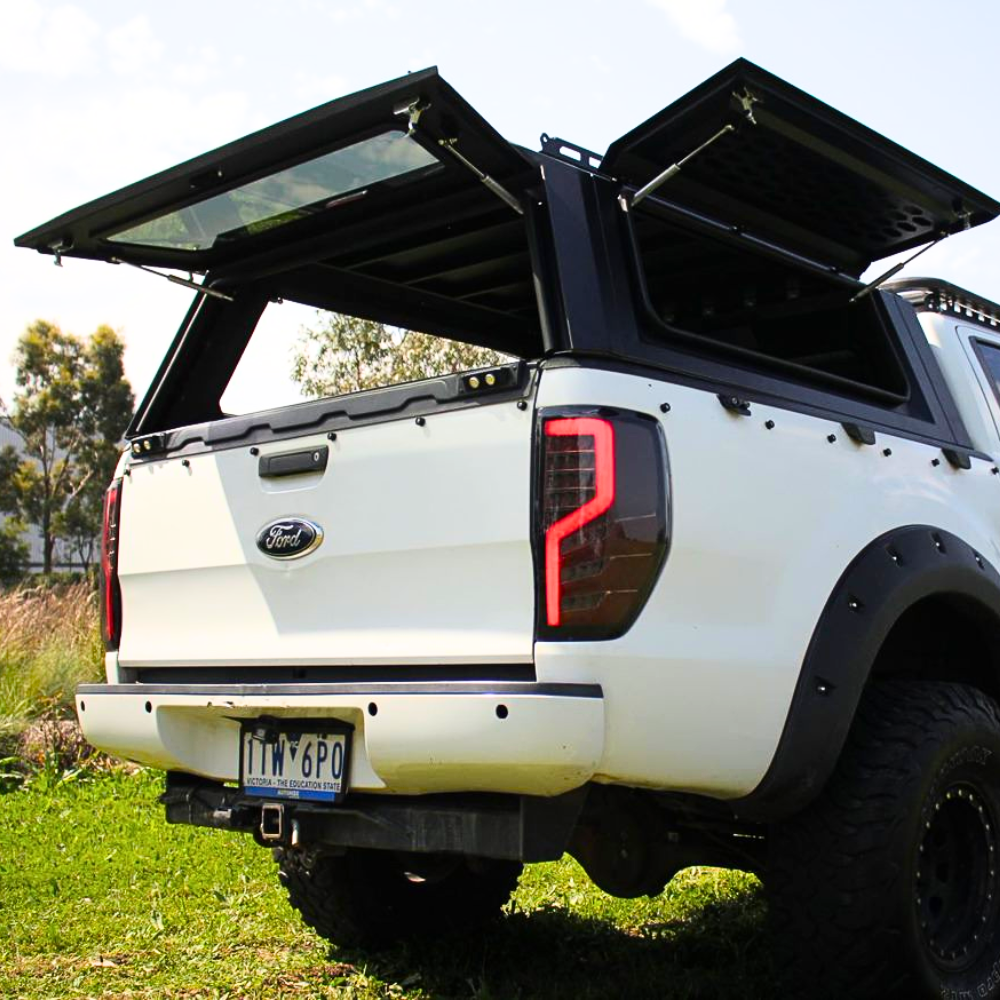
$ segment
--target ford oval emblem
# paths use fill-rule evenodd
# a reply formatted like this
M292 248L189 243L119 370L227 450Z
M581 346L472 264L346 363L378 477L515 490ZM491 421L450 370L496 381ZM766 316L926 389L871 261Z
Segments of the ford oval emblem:
M300 558L315 550L322 542L324 535L322 528L314 522L299 517L289 517L270 522L258 532L256 540L257 547L265 554L273 558L286 560Z

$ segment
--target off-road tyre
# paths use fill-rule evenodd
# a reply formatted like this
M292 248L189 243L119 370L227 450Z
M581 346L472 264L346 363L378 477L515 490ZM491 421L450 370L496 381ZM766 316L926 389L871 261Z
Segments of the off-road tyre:
M350 849L339 855L315 850L277 848L273 853L291 905L299 911L305 923L335 945L385 947L407 940L446 933L475 932L498 916L517 884L523 865L519 862L444 856L403 855L384 851Z
M961 998L1000 997L1000 899L1000 715L994 702L975 688L953 683L892 681L875 683L864 696L837 768L820 798L800 815L770 830L770 861L765 881L769 896L773 947L778 969L787 975L788 996L855 998Z

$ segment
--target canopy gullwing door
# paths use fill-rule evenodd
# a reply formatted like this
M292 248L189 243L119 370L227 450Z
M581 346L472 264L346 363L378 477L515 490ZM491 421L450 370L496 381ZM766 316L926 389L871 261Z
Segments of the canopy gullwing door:
M421 200L480 193L485 202L503 200L512 214L519 211L519 196L534 173L527 157L501 137L432 67L331 102L247 136L74 209L15 239L16 245L52 254L198 271L239 264L243 259L363 220L390 226L394 213Z
M995 218L1000 211L999 203L918 156L746 60L741 58L613 143L603 158L602 170L639 189L704 144L709 144L654 191L656 198L709 217L852 275L860 275L872 262ZM727 124L735 127L710 142Z

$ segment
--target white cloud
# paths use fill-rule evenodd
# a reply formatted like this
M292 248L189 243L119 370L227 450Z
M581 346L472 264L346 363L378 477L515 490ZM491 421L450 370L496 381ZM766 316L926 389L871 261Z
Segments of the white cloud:
M175 83L182 86L200 86L217 77L221 71L221 62L218 49L212 45L203 45L197 49L189 52L186 60L173 66L171 73L172 78Z
M401 7L390 0L360 0L350 3L337 3L331 7L328 0L312 0L307 9L319 15L325 16L334 22L340 24L369 20L373 15L378 17L383 23L402 20L404 13Z
M13 72L34 73L61 79L89 70L95 64L94 42L101 32L99 24L79 7L71 5L47 7L35 0L19 0L0 4L0 69Z
M0 188L19 192L19 197L0 204L0 231L17 234L80 203L239 137L258 122L250 120L248 95L241 90L211 91L205 94L187 94L169 86L111 89L94 96L67 99L64 105L50 105L42 115L31 103L18 108L7 123L21 147L32 150L32 156L0 158Z
M159 58L164 46L155 37L148 20L145 15L138 15L125 23L109 31L107 37L107 44L110 54L110 65L112 70L119 75L132 75L155 64Z
M683 37L714 53L727 54L738 52L743 45L736 20L727 7L727 0L646 0L650 5L664 12Z
M127 345L125 368L138 393L146 387L190 300L188 292L132 269L69 259L60 270L53 267L51 259L13 247L9 239L81 203L219 145L248 131L250 102L243 91L219 91L203 95L185 94L167 86L160 88L118 88L95 97L76 99L41 114L30 105L18 109L10 124L23 147L32 150L31 156L0 158L0 189L19 193L0 205L0 231L8 235L0 249L0 396L11 391L13 374L8 361L15 339L25 325L40 315L77 334L89 333L102 321L123 329Z

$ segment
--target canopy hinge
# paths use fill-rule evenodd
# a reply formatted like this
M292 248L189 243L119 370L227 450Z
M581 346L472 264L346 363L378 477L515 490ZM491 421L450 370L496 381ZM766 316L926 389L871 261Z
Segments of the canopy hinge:
M73 240L67 236L54 243L50 244L48 248L54 256L54 264L58 267L62 267L62 259L64 254L73 248Z
M484 186L519 214L523 215L524 211L518 199L498 182L473 164L456 147L458 138L437 139L438 146L448 151L454 158L475 175ZM421 115L430 107L430 103L424 103L420 98L402 103L394 108L394 114L398 116L406 116L408 122L407 135L412 136L416 133Z
M740 107L743 114L749 124L756 125L757 122L753 112L753 108L755 104L761 103L761 99L751 92L748 88L744 87L743 94L738 94L733 92L732 96Z
M421 115L431 106L429 102L425 103L420 97L396 106L393 110L395 116L407 116L407 135L412 136L416 131Z

